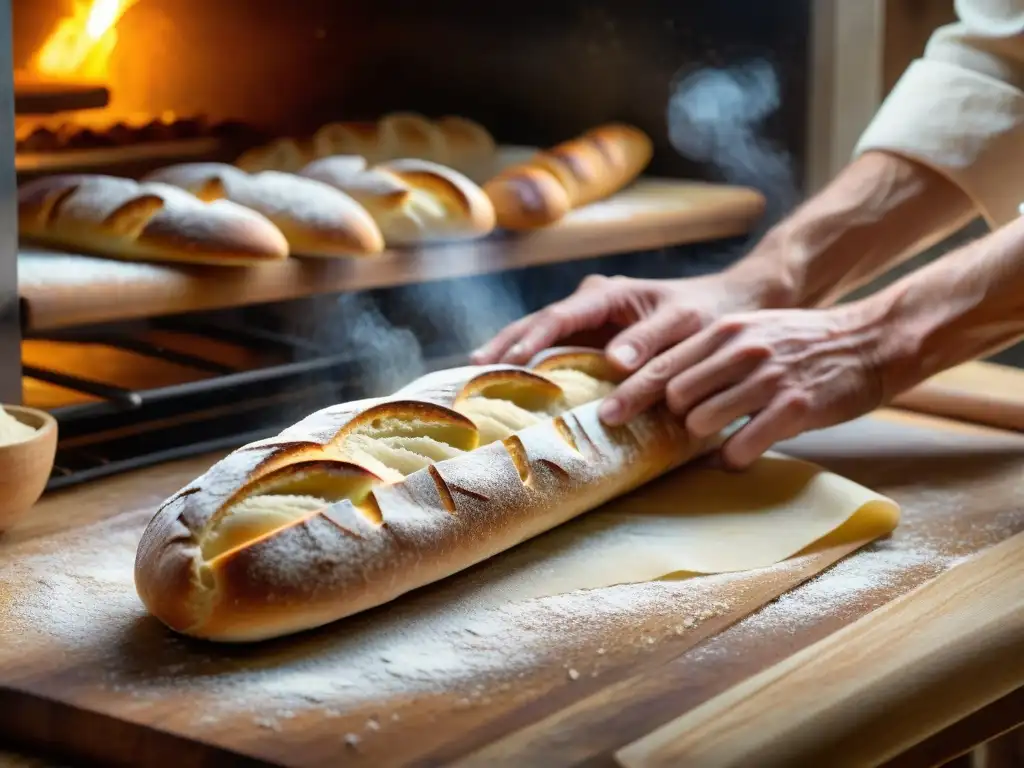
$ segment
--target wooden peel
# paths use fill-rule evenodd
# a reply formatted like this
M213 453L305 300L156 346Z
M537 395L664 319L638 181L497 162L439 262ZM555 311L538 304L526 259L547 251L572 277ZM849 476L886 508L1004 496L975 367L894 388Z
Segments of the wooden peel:
M894 405L910 410L950 417L976 423L1016 430L1024 430L1024 371L1012 367L984 362L972 362L961 365L939 374L895 399Z
M757 675L618 751L615 759L626 768L687 765L760 766L828 765L837 768L881 764L962 718L964 712L975 711L1021 686L1024 675L1024 532L976 556L895 601ZM895 710L912 714L896 720L888 715Z

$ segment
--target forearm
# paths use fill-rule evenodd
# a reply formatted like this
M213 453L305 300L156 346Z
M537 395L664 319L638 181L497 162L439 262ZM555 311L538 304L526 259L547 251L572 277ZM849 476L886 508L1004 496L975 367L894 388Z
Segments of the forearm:
M885 389L892 396L952 366L993 353L1024 337L1024 222L1023 218L936 261L862 301L866 314L877 319L877 331Z
M770 232L751 254L727 270L736 283L760 285L762 304L769 307L818 307L830 305L855 289L960 228L977 214L967 196L946 178L924 166L898 156L870 151L847 166L826 189L814 196Z

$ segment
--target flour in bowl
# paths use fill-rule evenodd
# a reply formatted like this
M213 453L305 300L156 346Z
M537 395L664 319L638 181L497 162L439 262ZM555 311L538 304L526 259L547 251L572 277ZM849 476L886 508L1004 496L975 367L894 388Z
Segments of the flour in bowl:
M16 419L0 405L0 446L4 446L27 441L36 433L36 429L21 422Z

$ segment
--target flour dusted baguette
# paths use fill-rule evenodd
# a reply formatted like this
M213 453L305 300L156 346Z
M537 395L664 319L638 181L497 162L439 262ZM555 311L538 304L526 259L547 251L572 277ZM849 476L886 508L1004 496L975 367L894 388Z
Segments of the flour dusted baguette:
M311 256L364 256L380 253L384 246L383 236L370 214L352 198L329 185L291 174L272 171L250 174L229 165L220 163L186 163L167 167L151 173L146 179L180 187L207 201L226 199L261 213L279 227L287 239L293 254Z
M382 231L386 244L393 246L413 245L480 238L490 233L495 225L495 213L490 200L479 186L457 171L429 161L412 159L395 160L368 169L363 158L356 156L331 156L313 162L300 171L300 175L320 181L345 192L367 209Z
M664 411L654 410L619 428L607 428L597 418L597 401L611 390L617 377L599 351L566 349L552 351L535 361L532 369L509 366L464 367L425 375L389 397L358 401L321 410L273 438L237 450L163 504L144 533L137 554L135 576L138 593L149 611L177 632L218 641L255 641L319 626L389 601L406 592L444 578L556 526L650 480L689 459L702 448Z
M258 213L225 200L206 203L177 187L156 183L142 183L119 177L80 174L46 176L21 185L17 193L20 236L32 241L63 249L79 249L107 256L132 260L153 260L241 266L285 259L289 253L285 237L273 223Z
M455 170L481 184L490 177L494 163L495 145L493 138L485 128L474 121L459 116L448 116L433 120L416 113L396 112L384 116L379 121L359 122L337 122L324 125L312 137L305 139L281 138L246 152L234 162L237 167L250 172L269 170L295 172L315 160L338 155L352 155L364 158L369 166L397 159L415 159L432 161Z
M579 137L537 154L525 163L504 169L484 185L484 189L494 204L498 225L505 229L520 230L546 226L562 218L571 210L610 196L634 180L649 163L652 155L652 142L641 130L626 125L609 124L591 130Z

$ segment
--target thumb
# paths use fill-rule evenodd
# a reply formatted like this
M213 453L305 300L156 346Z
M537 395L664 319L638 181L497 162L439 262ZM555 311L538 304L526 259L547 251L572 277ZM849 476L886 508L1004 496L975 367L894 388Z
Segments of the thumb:
M637 370L661 352L698 332L702 326L701 318L695 311L680 311L676 308L657 310L649 317L634 324L615 336L606 347L606 353L613 363L622 369L631 372Z

